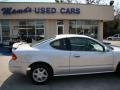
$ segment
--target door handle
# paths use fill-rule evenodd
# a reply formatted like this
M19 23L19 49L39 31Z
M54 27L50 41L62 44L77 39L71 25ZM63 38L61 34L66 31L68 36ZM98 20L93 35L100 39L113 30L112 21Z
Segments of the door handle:
M74 55L75 58L80 58L80 55Z

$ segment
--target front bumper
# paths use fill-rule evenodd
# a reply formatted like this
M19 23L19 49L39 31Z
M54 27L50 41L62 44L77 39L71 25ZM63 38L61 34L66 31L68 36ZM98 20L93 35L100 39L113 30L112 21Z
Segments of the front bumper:
M21 63L16 61L10 60L9 63L9 71L13 73L17 73L26 75L27 69L25 65L19 64Z

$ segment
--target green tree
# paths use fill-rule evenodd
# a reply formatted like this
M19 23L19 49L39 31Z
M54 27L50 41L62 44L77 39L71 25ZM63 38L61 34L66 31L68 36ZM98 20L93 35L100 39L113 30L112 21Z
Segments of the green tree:
M61 0L55 0L56 3L63 3L65 1Z
M119 26L120 28L120 23L119 19L115 19L112 21L104 22L104 29L103 34L104 32L103 36L104 34L104 38L108 38L106 37L111 36L117 33L120 33L120 29Z
M59 0L55 0L56 3L59 3Z
M55 0L56 3L74 3L72 2L77 3L77 0Z

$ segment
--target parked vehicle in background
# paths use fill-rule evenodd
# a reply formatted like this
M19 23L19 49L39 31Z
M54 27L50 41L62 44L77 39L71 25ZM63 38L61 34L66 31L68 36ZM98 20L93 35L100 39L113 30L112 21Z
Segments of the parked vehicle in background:
M120 34L115 34L115 35L108 37L107 40L120 40Z
M46 40L40 42L34 45L30 46L29 44L25 43L18 43L13 45L14 48L13 49L12 58L9 63L9 68L12 73L19 73L27 75L29 75L32 81L37 84L42 84L46 82L53 76L73 75L80 74L102 73L109 72L116 72L116 70L119 75L120 73L120 48L115 47L111 48L108 47L102 43L90 37L82 35L74 35L68 34L70 35L59 35L53 38Z

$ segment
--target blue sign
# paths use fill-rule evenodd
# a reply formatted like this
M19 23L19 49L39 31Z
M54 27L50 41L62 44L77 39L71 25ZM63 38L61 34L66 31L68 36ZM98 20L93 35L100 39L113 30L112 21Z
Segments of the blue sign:
M10 7L5 7L1 9L2 14L5 15L19 14L26 13L32 13L33 12L37 14L54 14L58 12L62 14L80 14L80 8L60 8L58 11L56 8L52 7L45 7L35 8L27 7L23 9L17 9Z
M24 9L15 9L11 7L6 7L8 8L2 8L1 10L3 15L7 15L16 14L28 13L32 12L32 8L28 7L27 7Z
M41 7L43 8L35 8L35 13L36 13L40 14L38 13L45 14L53 14L57 12L56 9L57 8L52 8L46 7L48 8Z
M60 11L60 13L65 14L80 14L80 9L78 8L61 8Z

